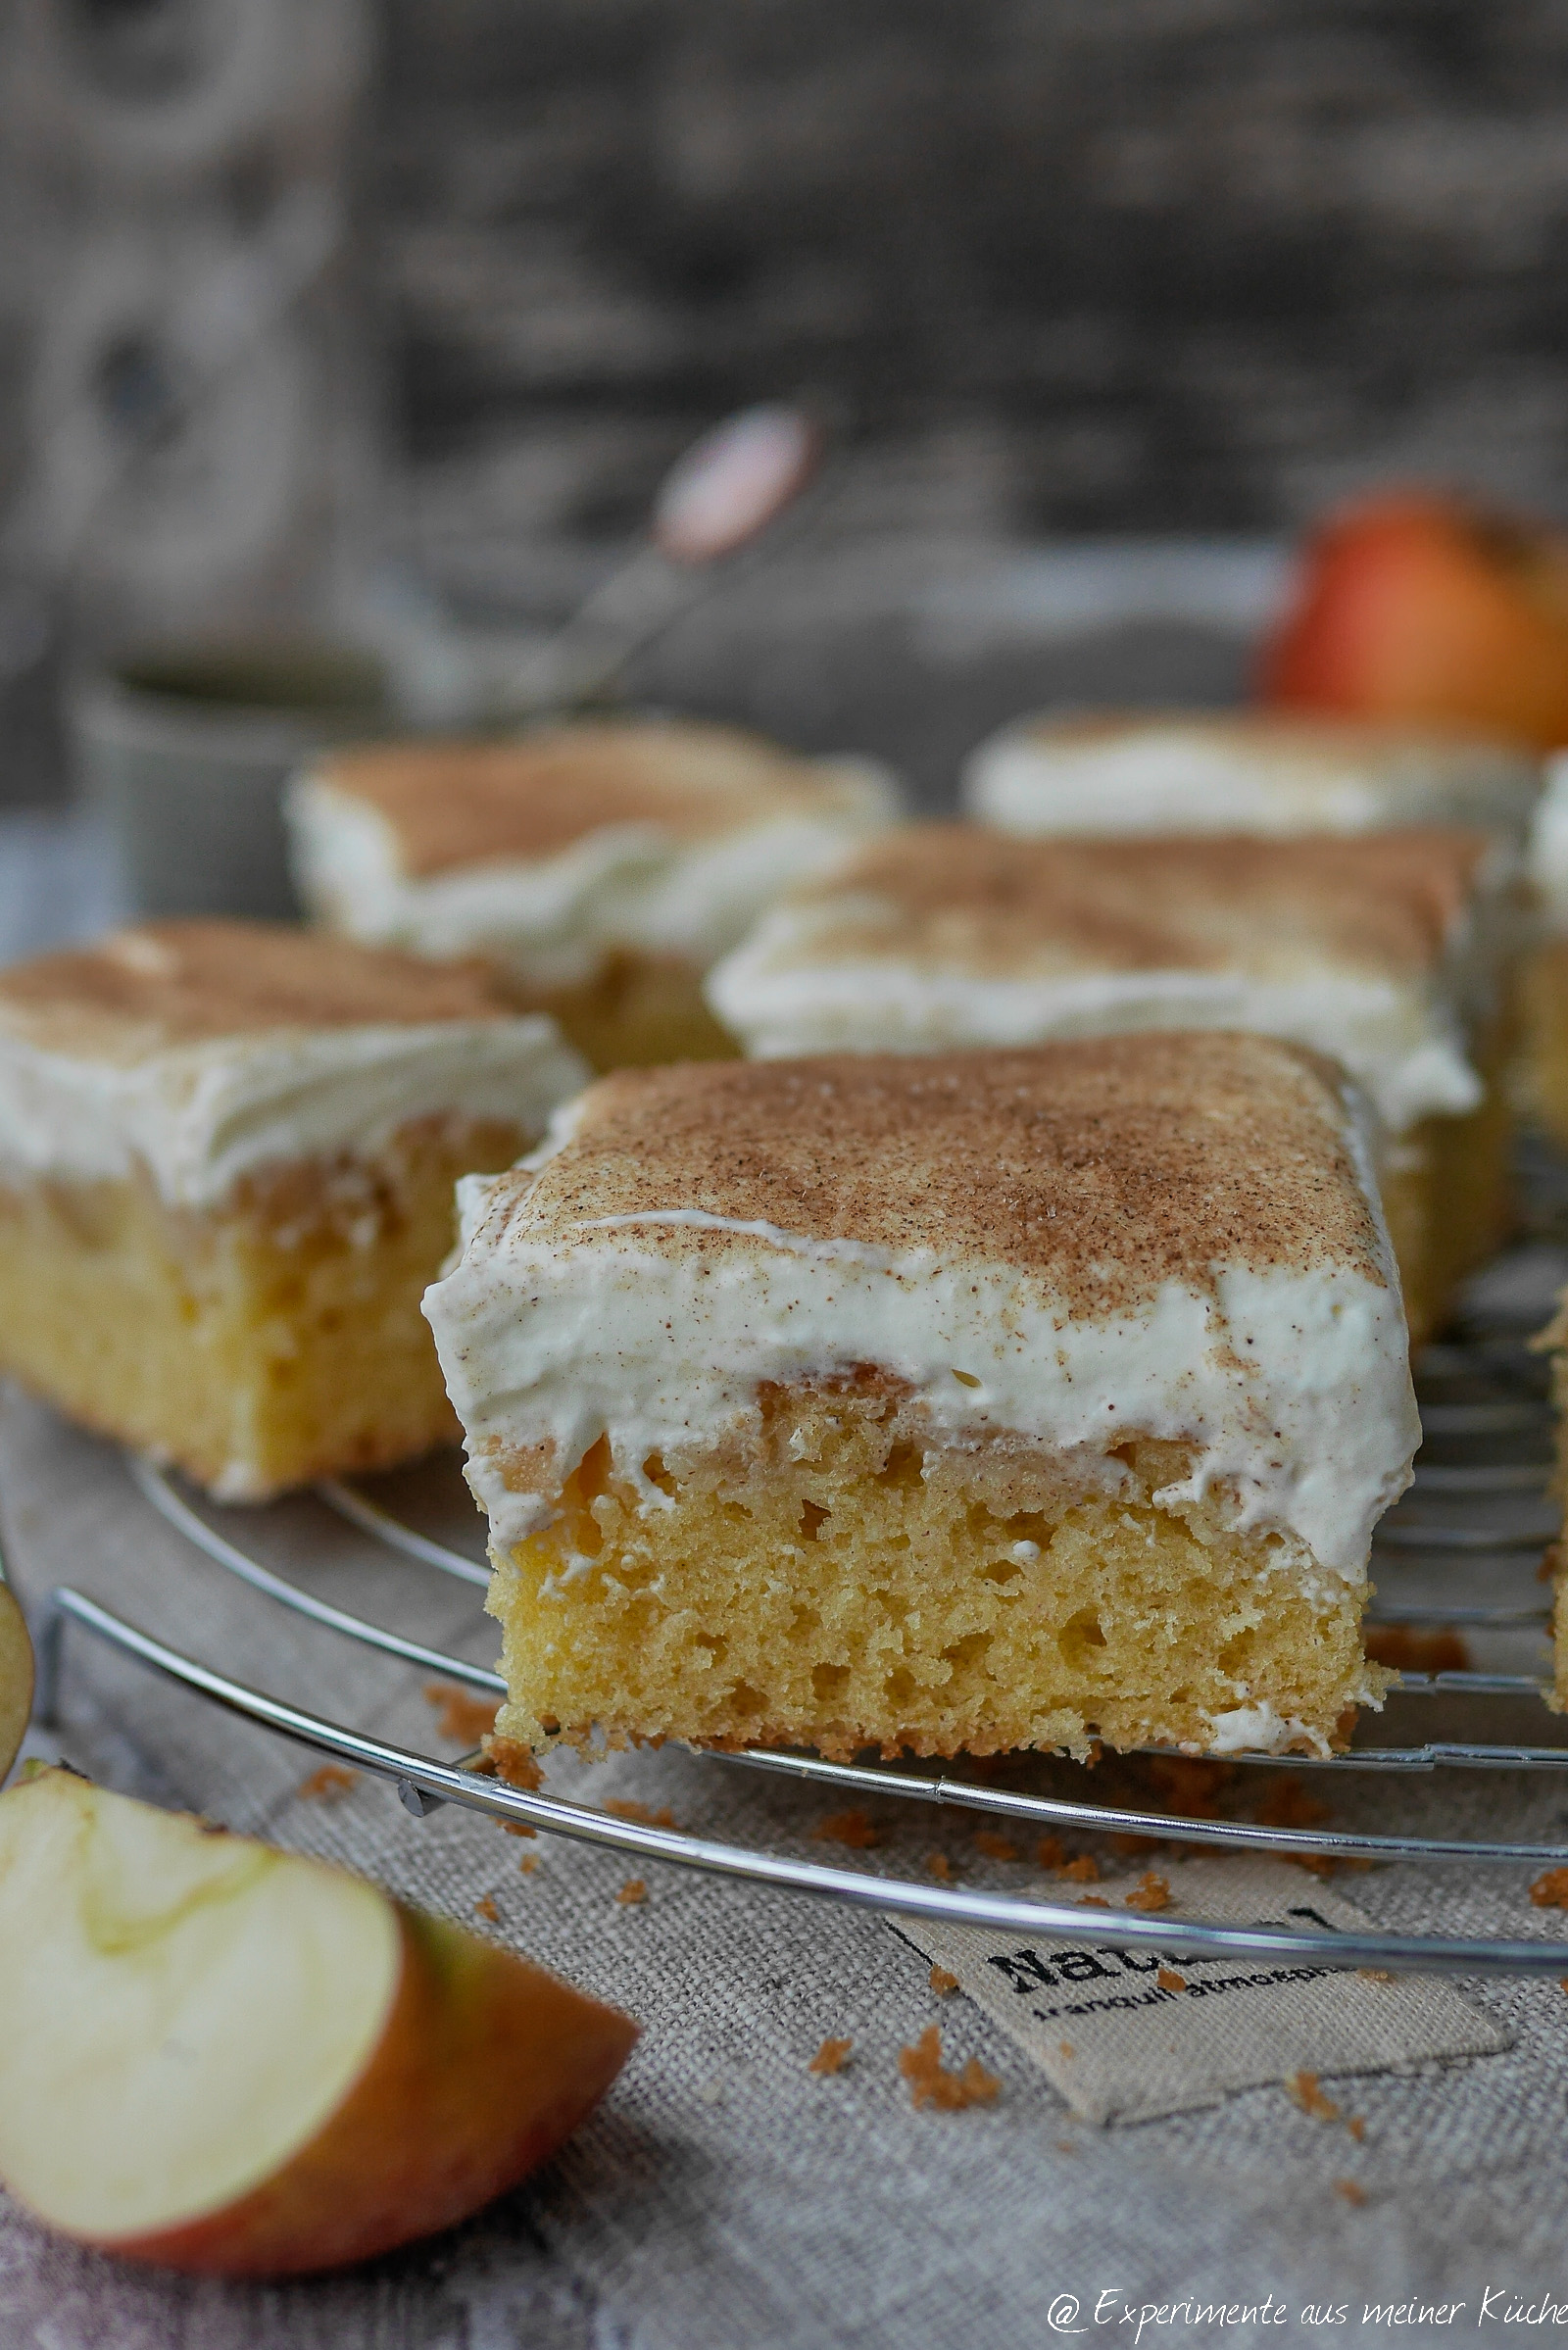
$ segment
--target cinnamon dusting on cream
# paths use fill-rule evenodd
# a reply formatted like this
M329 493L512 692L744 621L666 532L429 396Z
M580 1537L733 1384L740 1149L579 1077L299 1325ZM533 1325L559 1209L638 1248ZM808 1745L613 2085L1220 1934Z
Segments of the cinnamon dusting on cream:
M1234 835L1022 841L965 825L911 826L873 839L832 874L792 892L793 935L780 933L765 967L781 971L841 961L886 960L990 978L1165 970L1237 971L1264 979L1323 966L1397 975L1436 968L1471 900L1492 843L1480 830L1421 828L1351 838L1320 834L1292 841Z
M413 878L478 863L544 859L560 854L592 832L614 827L649 826L685 842L768 822L797 808L809 814L832 803L836 790L833 771L739 730L707 724L577 723L510 742L459 742L368 747L325 756L313 770L316 784L375 810L395 836L401 871Z
M184 1046L283 1032L507 1018L513 1008L478 965L435 965L401 952L371 949L294 926L225 919L170 919L113 931L92 946L44 955L0 973L0 1031L44 1052L126 1066Z
M1339 1079L1330 1064L1304 1050L1254 1035L1162 1031L1038 1047L929 1055L829 1055L794 1062L694 1064L613 1074L587 1092L565 1144L534 1170L518 1168L489 1187L484 1226L578 1253L598 1242L700 1261L772 1250L782 1242L900 1255L921 1249L1013 1268L1071 1312L1102 1317L1138 1308L1168 1281L1210 1293L1219 1268L1345 1268L1387 1288L1386 1257L1351 1150Z

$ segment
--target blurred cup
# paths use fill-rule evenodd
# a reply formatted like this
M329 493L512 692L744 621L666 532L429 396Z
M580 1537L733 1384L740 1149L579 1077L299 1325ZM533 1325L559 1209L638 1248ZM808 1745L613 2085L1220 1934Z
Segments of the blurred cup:
M385 666L373 652L325 639L270 637L149 644L81 674L67 692L67 723L78 787L87 805L107 821L131 909L138 914L228 914L282 918L299 911L288 874L280 802L283 785L296 765L320 744L389 732L396 723Z

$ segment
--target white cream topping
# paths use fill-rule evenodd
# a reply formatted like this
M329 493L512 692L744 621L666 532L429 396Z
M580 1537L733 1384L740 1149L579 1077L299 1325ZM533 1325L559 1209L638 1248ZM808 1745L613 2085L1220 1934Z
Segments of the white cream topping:
M286 801L296 879L306 903L335 929L364 943L402 947L434 958L486 953L540 985L567 985L588 977L613 948L681 954L706 966L736 943L779 891L825 869L851 846L898 818L900 794L890 774L872 761L845 760L811 770L833 788L811 811L793 807L771 819L685 838L653 822L605 826L539 859L498 858L417 876L404 870L396 830L375 808L307 770L290 786Z
M1295 1717L1282 1717L1267 1699L1209 1715L1210 1735L1203 1751L1215 1755L1246 1752L1283 1752L1308 1744L1321 1754L1329 1750L1321 1736Z
M589 1071L545 1016L269 1031L156 1050L119 1060L78 1056L0 1034L0 1176L121 1179L143 1166L168 1203L196 1209L217 1206L240 1179L266 1166L341 1153L372 1155L406 1123L434 1115L512 1120L530 1136L542 1131L557 1104L588 1083Z
M961 1443L1007 1431L1054 1449L1103 1452L1125 1430L1193 1446L1193 1477L1161 1497L1174 1504L1219 1491L1240 1529L1297 1538L1320 1570L1356 1582L1365 1575L1373 1523L1406 1486L1419 1432L1396 1274L1383 1235L1387 1288L1350 1266L1216 1266L1212 1294L1170 1279L1139 1312L1076 1317L1042 1275L922 1248L898 1253L708 1217L680 1206L574 1225L569 1243L542 1226L513 1186L474 1176L460 1186L461 1256L424 1298L449 1390L466 1432L470 1483L503 1548L554 1516L550 1493L510 1491L500 1464L533 1446L553 1446L554 1486L606 1434L620 1471L659 1496L642 1464L710 1445L753 1414L759 1381L795 1382L873 1361L910 1385L940 1440ZM661 1227L710 1233L720 1246L659 1248ZM537 1167L570 1136L571 1109L558 1119ZM1370 1182L1364 1137L1353 1137L1362 1183Z
M1009 1046L1154 1028L1245 1028L1311 1047L1340 1059L1361 1083L1390 1132L1400 1132L1430 1113L1459 1114L1476 1107L1484 1095L1453 1009L1424 978L1408 982L1321 968L1290 981L1263 981L1241 970L1110 972L986 978L893 960L793 961L794 908L780 908L710 975L707 993L714 1013L758 1059L840 1051L923 1053L969 1045Z
M1313 831L1347 835L1423 823L1476 824L1522 838L1541 788L1540 762L1502 746L1383 743L1364 751L1329 743L1316 750L1298 739L1261 745L1256 734L1216 721L1129 722L1124 729L1084 736L1036 732L1027 720L994 735L971 755L962 781L967 811L988 824L1024 835L1080 834L1237 833L1282 837Z
M831 941L847 917L897 916L870 893L780 904L764 914L748 940L710 973L705 990L713 1012L756 1059L790 1057L839 1051L925 1053L965 1046L1014 1046L1147 1029L1238 1028L1276 1036L1337 1057L1360 1083L1390 1135L1399 1135L1428 1115L1461 1115L1480 1105L1485 1090L1469 1058L1468 1030L1496 1011L1502 968L1523 943L1515 853L1499 841L1478 874L1473 902L1456 922L1440 960L1427 970L1377 971L1298 945L1287 957L1267 936L1227 969L1029 969L979 973L934 955L836 955Z

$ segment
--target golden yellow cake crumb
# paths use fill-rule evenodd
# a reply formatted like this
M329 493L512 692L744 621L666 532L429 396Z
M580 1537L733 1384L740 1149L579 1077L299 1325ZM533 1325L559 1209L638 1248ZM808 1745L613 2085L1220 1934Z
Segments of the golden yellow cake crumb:
M957 2111L978 2103L995 2102L1002 2083L973 2057L956 2073L943 2068L940 2031L934 2024L924 2030L915 2043L901 2050L899 2065L901 2076L910 2082L911 2101L917 2110L928 2106L947 2111Z
M493 1730L499 1703L494 1699L479 1698L455 1685L432 1683L425 1686L423 1692L426 1701L436 1712L436 1733L442 1739L475 1747Z
M816 1839L840 1843L852 1849L870 1849L881 1843L883 1835L862 1810L849 1810L824 1819L811 1833Z
M835 2075L842 2070L853 2048L853 2040L850 2036L838 2037L825 2037L807 2067L809 2074L824 2077Z
M978 1849L988 1857L1001 1862L1013 1862L1020 1857L1017 1846L1008 1837L983 1828L974 1830L973 1839Z
M1292 2100L1304 2113L1324 2121L1335 2121L1341 2119L1341 2109L1321 2088L1317 2075L1311 2071L1301 2070L1287 2078L1285 2085Z

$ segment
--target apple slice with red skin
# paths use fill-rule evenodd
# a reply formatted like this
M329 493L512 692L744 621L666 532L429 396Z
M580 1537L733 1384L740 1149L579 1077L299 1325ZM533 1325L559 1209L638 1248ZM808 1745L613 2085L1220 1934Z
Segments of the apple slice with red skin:
M30 1717L34 1675L32 1648L22 1611L12 1591L0 1575L0 1782L4 1781L15 1760Z
M1365 499L1331 517L1304 544L1291 606L1263 649L1259 671L1261 698L1271 706L1381 720L1454 726L1544 750L1568 744L1568 538L1546 525L1483 510L1458 500L1415 491Z
M343 2266L456 2223L520 2179L559 2146L615 2079L637 2035L636 2024L538 1967L446 1923L416 1914L350 1874L111 1793L65 1770L48 1769L0 1794L0 2179L49 2227L119 2256L202 2273L268 2277Z

